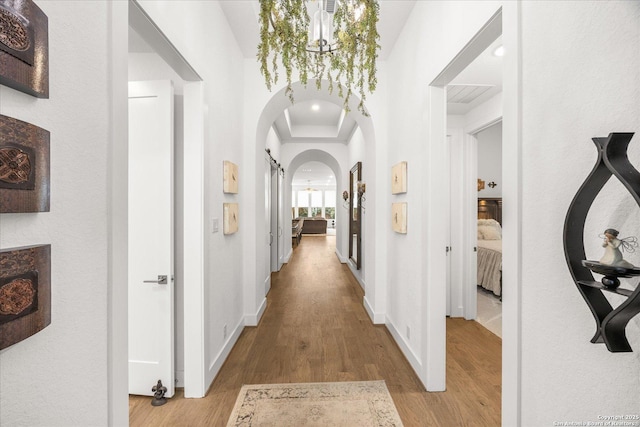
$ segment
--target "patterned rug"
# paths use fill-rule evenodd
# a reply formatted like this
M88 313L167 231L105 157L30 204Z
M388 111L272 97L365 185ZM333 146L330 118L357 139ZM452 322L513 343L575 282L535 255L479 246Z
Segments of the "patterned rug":
M367 381L361 382L314 383L252 385L246 385L242 387L227 426L343 426L347 427L364 426L403 426L384 381Z

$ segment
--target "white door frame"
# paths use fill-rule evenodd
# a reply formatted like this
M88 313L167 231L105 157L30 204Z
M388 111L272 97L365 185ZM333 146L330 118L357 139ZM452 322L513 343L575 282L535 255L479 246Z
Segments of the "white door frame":
M204 124L203 85L198 74L164 35L135 0L126 2L109 2L110 45L109 50L112 81L111 90L111 141L109 155L109 258L108 321L108 422L109 426L128 425L129 406L128 399L128 317L122 314L122 307L127 307L128 235L127 229L128 197L128 45L129 24L133 27L187 83L184 87L185 97L185 160L198 158L204 144ZM204 377L203 336L204 332L202 298L204 286L202 270L189 268L189 273L193 274L192 282L185 289L185 324L185 396L193 390L192 397L204 396ZM204 236L200 195L203 183L198 163L190 163L184 178L185 183L197 184L185 193L185 223L192 225L191 229L185 229L185 236ZM193 245L190 254L185 249L185 258L204 259L200 245ZM185 282L188 273L185 268Z
M502 422L504 426L519 426L521 422L521 293L520 288L521 264L521 166L522 162L521 145L521 49L520 22L521 2L505 2L498 11L441 72L428 87L430 132L429 169L430 181L435 182L444 171L442 146L446 137L446 116L445 87L501 34L505 48L503 96L503 139L509 142L503 145L503 198L506 207L503 213L503 226L506 237L503 241L503 280L505 291L503 302L503 361L502 384ZM442 214L433 210L427 233L432 237L428 245L430 270L427 279L429 283L442 283L426 290L423 300L425 333L428 343L424 357L431 362L425 368L427 390L445 389L446 346L444 316L446 301L446 284L444 280L444 260L445 234L437 228L446 221ZM428 195L431 204L437 206L441 198L437 189L431 188Z

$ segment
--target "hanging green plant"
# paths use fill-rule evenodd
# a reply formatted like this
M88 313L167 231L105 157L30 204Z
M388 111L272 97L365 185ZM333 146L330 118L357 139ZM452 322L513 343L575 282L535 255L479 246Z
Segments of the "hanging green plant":
M379 19L379 5L377 0L260 0L260 43L258 47L258 60L269 91L278 80L278 61L284 70L287 83L285 94L294 102L292 85L293 73L297 69L299 81L306 87L309 78L315 79L317 88L321 88L323 80L327 80L330 93L338 85L338 95L344 99L344 110L350 111L348 104L352 93L357 92L360 98L358 109L363 115L368 116L364 103L367 91L372 94L376 87L376 61L379 49L378 40L377 23ZM310 16L307 7L307 1L318 10ZM314 23L310 33L310 19Z

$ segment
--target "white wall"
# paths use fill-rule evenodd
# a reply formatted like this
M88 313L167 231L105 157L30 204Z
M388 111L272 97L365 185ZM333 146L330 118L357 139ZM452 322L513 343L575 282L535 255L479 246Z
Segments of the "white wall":
M0 247L7 248L26 245L51 243L52 249L51 303L52 311L51 325L39 333L0 352L0 426L39 426L106 425L108 417L108 350L107 341L108 241L107 216L110 93L108 89L110 64L107 53L109 6L105 1L80 2L70 7L66 1L37 1L49 19L49 68L50 98L41 100L0 85L0 113L37 125L51 132L51 211L45 214L0 214Z
M478 165L478 178L485 181L485 188L478 192L478 197L485 198L498 198L502 197L502 189L503 185L502 178L502 123L499 122L481 131L476 134L477 141ZM488 184L494 181L497 185L492 189Z
M598 416L640 413L640 331L638 317L625 330L635 352L612 354L603 346L589 343L595 331L595 321L572 280L564 260L562 237L564 219L572 198L594 165L597 152L590 138L616 132L640 132L640 49L640 2L612 1L608 2L522 2L523 91L522 98L524 115L522 133L523 233L522 324L522 424L526 426L552 425L554 421L598 421ZM589 257L601 257L598 236L607 227L618 227L624 235L638 235L638 209L614 177L590 212L585 238ZM636 168L640 167L640 139L637 133L630 145L629 158Z
M554 421L598 421L597 416L614 413L637 413L640 408L639 336L637 319L626 329L635 353L611 355L603 346L589 343L595 327L591 314L572 281L563 257L562 230L568 205L597 158L590 138L614 131L633 131L639 128L639 85L637 77L640 5L636 2L523 2L519 27L509 21L509 28L520 28L522 80L522 226L522 266L521 283L506 284L522 291L520 298L509 302L521 307L520 347L515 352L507 351L504 366L518 366L513 355L521 354L521 400L514 403L521 408L503 408L511 416L516 415L524 426L552 425ZM396 82L390 92L390 103L405 107L391 111L390 130L397 142L393 147L398 157L389 162L409 158L409 186L417 180L427 192L431 183L412 166L411 159L419 159L423 168L432 167L428 137L428 95L423 89L496 9L488 2L418 2L389 62L390 81ZM422 239L419 246L403 244L401 235L390 237L390 283L394 283L394 292L389 294L389 316L391 325L402 333L412 308L426 314L426 328L434 315L429 313L428 291L435 284L425 280L431 267L428 260L424 272L417 267L421 257L432 258ZM631 235L635 229L627 219L628 205L614 199L613 203L600 202L591 216L592 223L587 229L588 250L599 256L596 235L612 223L621 223ZM425 218L425 226L429 224L430 211L426 208L437 200L426 196L422 210L420 196L409 191L410 228L416 215ZM418 367L430 362L433 343L422 343ZM640 149L632 146L630 157L638 165ZM409 274L422 280L408 281L401 275ZM511 92L505 93L505 102L513 103ZM407 346L414 350L414 341L405 339ZM566 70L584 70L577 74ZM425 292L427 297L415 298Z
M222 193L223 169L223 160L229 160L239 165L241 186L247 169L243 163L241 138L243 86L243 58L218 2L168 2L140 1L141 5L168 38L203 79L205 90L205 102L208 106L208 114L205 120L205 210L205 238L204 338L205 342L203 363L206 371L205 390L213 379L243 327L242 290L242 235L245 231L245 224L241 212L239 233L230 235L222 234L223 202L238 202L242 207L245 196L252 199L252 195L230 195ZM211 222L215 217L219 223L219 233L211 233ZM222 333L226 324L227 336Z
M388 237L388 257L385 261L388 266L387 325L415 370L430 390L444 390L444 369L445 341L445 307L444 278L435 274L437 265L445 263L444 243L440 246L438 242L445 241L439 185L435 171L446 171L442 164L444 148L431 145L429 133L433 125L429 121L432 101L428 87L431 82L472 38L497 10L500 2L482 2L417 2L388 60L388 105L389 147L384 174L388 178L391 166L400 161L408 161L408 193L401 198L386 196L388 201L402 200L408 203L408 233L404 235L394 233L386 226Z

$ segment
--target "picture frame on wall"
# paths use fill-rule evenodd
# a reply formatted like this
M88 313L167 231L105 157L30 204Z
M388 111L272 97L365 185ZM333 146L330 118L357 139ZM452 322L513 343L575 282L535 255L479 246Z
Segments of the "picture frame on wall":
M48 39L48 18L36 4L31 0L16 1L12 0L0 0L0 84L39 98L49 98L49 62Z
M32 336L47 327L51 322L51 246L47 244L6 249L0 249L0 350L4 349Z
M238 174L238 166L230 161L223 161L223 192L226 193L237 194L239 189Z
M402 202L400 203L392 203L392 230L397 233L403 234L407 233L407 202Z
M239 219L239 207L238 203L223 203L223 233L226 235L233 234L238 231Z
M392 183L391 181L392 194L401 194L407 192L407 161L403 161L396 164L392 167L391 175Z
M50 132L31 124L0 114L0 213L16 213L49 212L50 208Z

